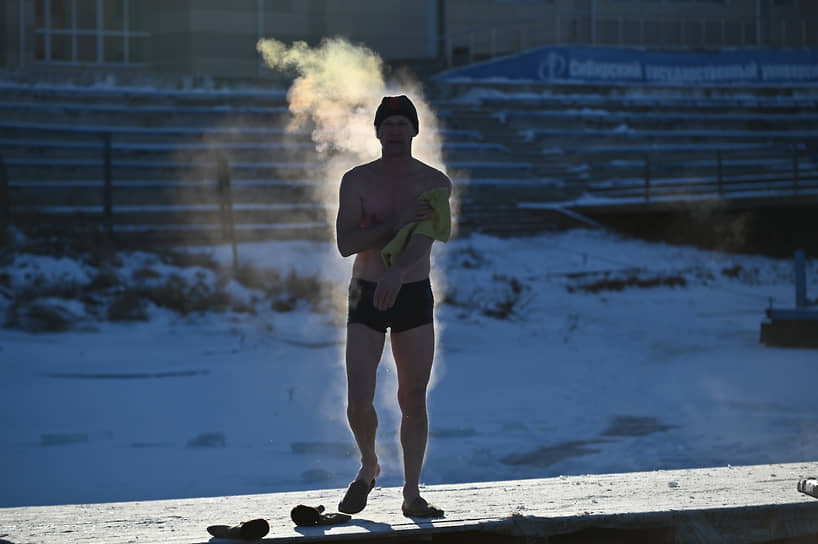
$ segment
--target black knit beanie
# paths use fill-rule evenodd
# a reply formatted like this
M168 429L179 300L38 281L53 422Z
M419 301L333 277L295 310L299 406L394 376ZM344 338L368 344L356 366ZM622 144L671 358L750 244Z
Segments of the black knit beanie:
M408 97L404 95L398 96L388 96L383 98L381 103L377 109L374 122L375 127L378 128L383 120L388 117L394 115L402 115L409 119L414 127L417 135L419 131L419 123L416 108Z

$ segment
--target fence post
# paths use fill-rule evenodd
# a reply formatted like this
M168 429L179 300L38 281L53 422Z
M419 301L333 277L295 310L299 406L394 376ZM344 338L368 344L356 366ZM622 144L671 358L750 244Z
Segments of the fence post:
M793 156L792 154L793 168L793 189L794 195L798 195L799 185L799 165L798 148L798 144L793 144L792 146Z
M9 235L10 219L10 203L7 172L2 154L0 154L0 246L10 245L11 240Z
M719 148L717 151L717 192L720 198L723 196L723 173L722 152Z
M650 155L646 154L645 157L645 167L644 171L645 181L645 199L646 201L650 199L650 179L651 175L650 170Z
M109 241L113 241L112 195L112 136L111 132L106 132L102 135L104 143L103 147L104 175L103 200L104 204L104 225L106 236Z
M237 243L236 241L230 180L229 164L225 157L220 157L217 164L218 176L218 184L220 196L220 204L222 224L222 232L223 238L229 238L232 245L233 267L235 273L238 269Z
M806 280L805 263L806 261L804 249L797 249L794 253L794 269L795 289L796 307L799 309L803 309L807 307L808 303L806 293Z

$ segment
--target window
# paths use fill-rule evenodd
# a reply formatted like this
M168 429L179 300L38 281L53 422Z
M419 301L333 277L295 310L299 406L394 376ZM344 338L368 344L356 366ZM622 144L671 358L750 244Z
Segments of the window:
M147 30L147 10L143 0L34 0L35 41L35 59L40 62L97 64L143 64L149 62L150 34Z
M124 8L122 0L103 0L103 10L104 30L109 31L122 31L124 27Z
M71 6L64 0L52 0L50 3L50 22L52 28L66 30L72 28L72 19L70 11Z
M77 22L77 28L80 30L96 30L97 26L97 0L76 0Z

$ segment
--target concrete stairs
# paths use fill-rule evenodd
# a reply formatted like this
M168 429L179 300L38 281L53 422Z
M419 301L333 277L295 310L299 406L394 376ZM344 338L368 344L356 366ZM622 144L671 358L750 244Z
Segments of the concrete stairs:
M796 162L803 181L809 182L818 171L818 88L646 88L492 83L458 84L427 83L426 93L439 117L447 172L454 181L461 235L481 231L503 236L531 234L561 225L566 217L522 204L571 200L584 194L626 195L643 187L645 175L685 191L692 190L683 180L715 179L718 167L722 176L754 176L757 180L786 184ZM0 149L7 173L13 220L72 225L80 213L93 222L101 219L106 171L105 134L110 134L110 166L117 226L142 233L170 226L177 230L221 232L218 160L229 162L233 202L240 210L241 234L252 238L302 236L326 238L331 235L330 211L311 200L317 181L309 179L310 166L319 161L307 129L286 135L283 129L289 119L285 88L222 92L0 85ZM163 240L188 240L184 236L161 236ZM305 230L289 228L293 222L306 224Z

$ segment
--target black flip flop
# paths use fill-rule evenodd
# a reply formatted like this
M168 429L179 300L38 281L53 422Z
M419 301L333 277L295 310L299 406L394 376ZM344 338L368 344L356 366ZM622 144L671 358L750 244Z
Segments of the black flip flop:
M212 536L220 538L240 539L245 540L255 540L263 538L269 531L269 523L265 520L260 518L243 522L235 526L221 525L213 525L208 527L207 530Z
M440 508L427 502L426 500L420 497L416 497L409 506L404 505L402 509L404 516L412 518L439 518L444 517L444 511Z
M335 513L323 514L324 510L324 506L320 505L316 507L308 506L299 504L291 510L291 519L299 526L313 526L342 524L348 522L352 517L348 515Z
M351 483L344 497L338 506L339 511L348 514L356 514L363 510L367 503L368 494L375 488L375 478L368 484L361 480L356 480Z

